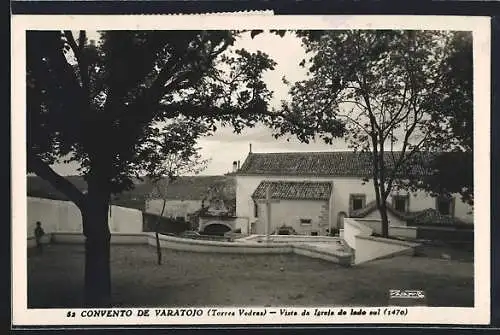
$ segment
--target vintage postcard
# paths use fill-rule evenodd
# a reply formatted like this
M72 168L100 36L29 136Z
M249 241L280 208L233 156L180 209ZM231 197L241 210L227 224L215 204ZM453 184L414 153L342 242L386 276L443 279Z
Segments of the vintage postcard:
M490 20L484 17L408 16L278 16L249 13L232 15L42 16L13 15L12 20L12 241L13 324L17 326L98 325L144 325L387 324L488 324L490 320Z

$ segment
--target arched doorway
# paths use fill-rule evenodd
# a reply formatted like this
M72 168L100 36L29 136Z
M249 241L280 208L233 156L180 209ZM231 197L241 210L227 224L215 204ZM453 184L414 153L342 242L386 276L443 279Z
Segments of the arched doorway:
M344 220L347 216L348 215L344 212L340 212L339 214L338 212L337 223L337 228L340 229L344 229Z
M225 236L223 235L231 230L228 226L227 226L223 224L215 223L214 224L210 224L205 227L202 233L203 234L208 235L212 235Z

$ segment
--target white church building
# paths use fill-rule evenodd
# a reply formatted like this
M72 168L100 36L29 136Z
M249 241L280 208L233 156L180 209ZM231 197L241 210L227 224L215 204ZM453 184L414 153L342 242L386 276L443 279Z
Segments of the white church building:
M343 217L359 217L376 219L381 218L375 205L375 193L372 181L362 181L372 173L368 154L343 151L339 152L250 153L241 167L234 174L236 181L236 216L249 223L240 227L243 233L266 234L268 215L270 216L269 233L277 233L281 226L294 230L296 234L317 235L326 235L334 228L343 228ZM433 197L422 191L410 194L405 191L391 193L387 200L389 221L393 225L406 225L411 214L432 210L442 217L463 223L473 223L472 207L461 201L460 196L446 197ZM269 202L269 213L266 206ZM268 195L270 201L265 200Z

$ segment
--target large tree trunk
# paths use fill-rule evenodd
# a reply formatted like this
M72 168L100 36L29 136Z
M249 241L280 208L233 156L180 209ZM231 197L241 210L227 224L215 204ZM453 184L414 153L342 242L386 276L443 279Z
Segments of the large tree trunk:
M374 184L376 199L377 208L378 208L381 219L381 233L383 237L388 237L389 226L388 219L386 201L386 197L383 196L385 192L384 191L383 185L376 179L374 179Z
M381 220L381 233L383 237L388 237L388 221L386 201L385 191L385 187L384 183L380 179L380 162L378 152L377 150L374 150L372 164L373 162L373 174L372 176L376 199L376 204L380 214Z
M161 250L159 237L159 233L160 223L164 213L166 205L166 198L164 197L163 199L163 203L161 212L159 216L156 221L155 228L156 247L157 253L157 264L160 265L162 264L162 255ZM161 190L158 184L157 186L159 195L160 193L161 195Z
M155 235L156 241L157 259L157 264L160 265L162 264L162 256L160 243L159 236L159 231L158 233L159 227L159 223L156 224Z
M163 199L163 204L162 209L160 215L157 219L157 221L155 225L156 248L157 250L157 261L158 265L161 265L162 263L162 256L160 244L159 235L159 231L161 219L163 216L166 204L166 199Z
M379 211L381 218L381 233L383 237L388 237L389 235L389 225L387 211L386 201L384 200L380 203Z
M48 181L57 189L66 195L71 201L77 205L81 212L83 224L83 231L85 238L85 289L84 293L85 305L89 306L109 306L111 293L110 258L110 233L108 223L108 214L110 199L110 194L106 178L101 178L97 175L91 175L88 181L88 193L85 197L73 184L63 177L57 174L50 166L35 155L28 155L28 168L42 178Z
M86 307L105 307L110 305L111 289L110 250L110 232L108 223L109 195L107 192L100 192L99 187L89 184L89 192L86 204L82 211L83 227L85 238L85 289L84 293L85 303Z

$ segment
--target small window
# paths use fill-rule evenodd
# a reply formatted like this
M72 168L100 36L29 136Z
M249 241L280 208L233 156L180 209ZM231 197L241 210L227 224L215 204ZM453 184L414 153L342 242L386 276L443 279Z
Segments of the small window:
M452 216L454 215L454 198L450 197L438 197L436 200L436 208L439 212L441 215Z
M318 232L317 231L313 231L312 233L311 231L311 236L318 236Z
M366 195L362 194L351 194L350 197L350 211L353 211L358 210L365 207L366 201Z
M396 211L403 212L408 212L409 210L409 197L406 195L394 195L392 198L393 202L393 206Z
M255 201L254 204L254 217L258 217L258 205Z
M312 220L310 219L300 219L300 224L303 226L308 226L312 225Z

